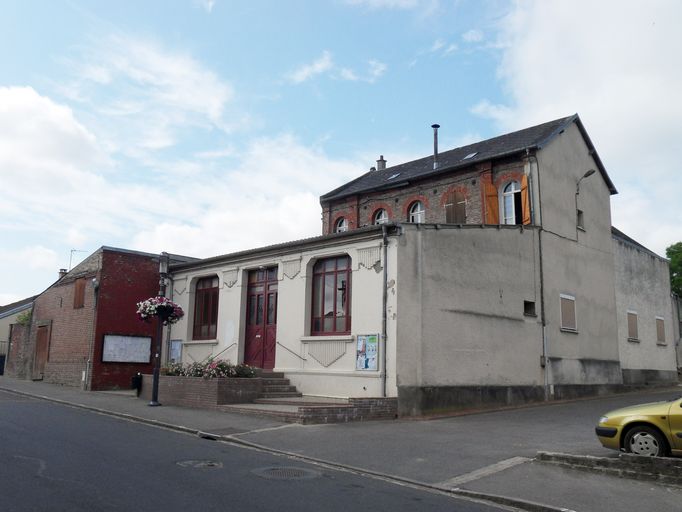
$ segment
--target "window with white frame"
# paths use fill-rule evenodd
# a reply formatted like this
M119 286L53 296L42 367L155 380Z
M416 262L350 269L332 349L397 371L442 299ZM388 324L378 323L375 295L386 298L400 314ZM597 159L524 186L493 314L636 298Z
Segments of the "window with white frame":
M408 212L408 222L415 223L425 223L425 209L423 203L420 201L414 201L410 206Z
M560 294L561 329L566 331L577 332L577 323L575 301L575 297L567 294Z
M655 319L656 323L657 343L662 344L666 344L665 329L665 323L663 317L656 317Z
M500 198L500 209L502 213L502 223L514 225L523 223L523 221L521 187L518 181L512 181L503 186Z
M386 210L383 208L379 208L374 214L372 223L375 225L383 224L388 222L389 220L388 214Z
M638 334L638 316L636 311L629 310L627 311L628 339L629 340L635 341L639 339Z
M335 233L346 232L348 229L348 224L347 220L343 217L342 217L338 219L337 220L334 227L334 231Z

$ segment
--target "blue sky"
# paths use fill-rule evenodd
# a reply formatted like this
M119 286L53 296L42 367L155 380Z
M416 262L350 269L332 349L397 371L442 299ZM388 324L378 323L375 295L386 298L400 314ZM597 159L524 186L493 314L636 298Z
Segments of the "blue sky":
M393 0L259 1L196 0L115 2L0 1L0 227L0 305L42 291L55 280L58 268L72 265L102 245L205 257L319 234L321 229L318 196L365 172L382 153L391 165L431 153L431 123L441 123L441 151L578 112L620 194L612 198L613 224L662 255L666 246L682 239L681 175L676 150L682 137L682 65L682 37L676 25L682 17L680 2L601 2Z

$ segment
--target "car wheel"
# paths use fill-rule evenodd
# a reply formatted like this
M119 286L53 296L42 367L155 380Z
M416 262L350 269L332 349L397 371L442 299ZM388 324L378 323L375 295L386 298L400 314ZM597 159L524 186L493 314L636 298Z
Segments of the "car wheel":
M665 440L658 430L647 426L642 425L631 428L627 433L624 440L624 447L627 452L638 455L647 456L665 456L667 449L667 445Z

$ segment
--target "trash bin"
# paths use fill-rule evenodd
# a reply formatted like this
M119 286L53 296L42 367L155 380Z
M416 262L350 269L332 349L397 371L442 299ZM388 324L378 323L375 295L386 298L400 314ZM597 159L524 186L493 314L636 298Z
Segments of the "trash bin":
M137 392L137 396L139 396L141 391L142 385L142 374L138 372L137 374L132 377L131 388L131 389L135 389Z

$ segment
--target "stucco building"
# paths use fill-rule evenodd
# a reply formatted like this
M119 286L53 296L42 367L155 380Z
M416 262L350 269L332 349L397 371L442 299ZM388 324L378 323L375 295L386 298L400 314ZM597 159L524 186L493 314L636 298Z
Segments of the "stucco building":
M11 346L10 342L12 335L12 331L15 327L22 316L30 322L30 315L35 295L0 307L0 376L4 371L5 363L7 356L11 350Z
M623 384L619 339L616 275L610 213L610 196L617 192L577 114L439 154L434 127L434 155L388 168L382 155L375 169L321 197L323 236L174 266L173 298L190 314L172 329L175 350L186 362L216 356L284 372L303 394L334 397L397 397L401 414L415 414L483 404L508 404L618 390ZM626 383L642 382L643 373L628 372ZM656 375L659 380L671 379L667 362Z

